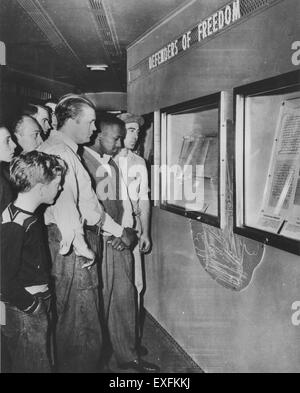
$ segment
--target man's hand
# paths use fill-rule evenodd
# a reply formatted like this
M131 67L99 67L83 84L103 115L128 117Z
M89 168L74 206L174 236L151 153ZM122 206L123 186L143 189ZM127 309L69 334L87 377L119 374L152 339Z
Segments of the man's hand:
M94 264L95 260L95 255L93 259L88 259L87 262L85 262L82 266L82 268L86 268L90 269L93 264Z
M39 299L35 300L38 301L38 304L34 311L31 313L29 314L33 315L36 315L40 313L43 309L43 302Z
M92 250L88 249L86 249L83 251L82 249L80 253L79 254L79 250L75 250L75 254L79 257L82 257L87 260L86 261L82 266L82 268L89 268L94 264L95 258L95 254Z
M73 243L73 249L76 256L86 258L88 261L84 263L82 267L89 267L94 263L95 257L95 253L88 247L82 234L76 234Z
M122 238L117 238L115 237L112 241L112 247L118 250L119 251L123 251L125 248L125 246L121 239Z
M127 228L124 228L121 238L121 239L125 246L129 248L133 246L138 241L137 236L137 231L134 230L134 229L126 227Z
M139 248L141 252L145 253L149 251L151 246L151 241L148 235L146 234L141 234L139 242Z

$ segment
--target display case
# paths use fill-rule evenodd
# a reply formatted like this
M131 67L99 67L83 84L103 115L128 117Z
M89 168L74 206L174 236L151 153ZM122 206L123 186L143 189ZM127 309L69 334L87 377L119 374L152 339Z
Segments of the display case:
M236 142L235 146L236 170L236 176L235 193L236 197L235 210L235 232L271 245L300 255L300 72L297 71L235 89L236 109Z
M224 92L163 109L161 115L161 207L176 213L219 227L223 225L224 219L226 160L226 112L228 95Z

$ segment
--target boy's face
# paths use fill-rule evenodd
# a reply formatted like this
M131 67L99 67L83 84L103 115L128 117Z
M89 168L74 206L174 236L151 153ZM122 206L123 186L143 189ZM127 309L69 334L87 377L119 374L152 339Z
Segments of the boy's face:
M47 184L43 184L41 187L43 203L50 205L53 204L58 193L62 188L61 185L61 175L59 175L53 180Z
M0 128L0 161L9 162L12 160L16 146L16 145L13 141L10 134L6 128Z

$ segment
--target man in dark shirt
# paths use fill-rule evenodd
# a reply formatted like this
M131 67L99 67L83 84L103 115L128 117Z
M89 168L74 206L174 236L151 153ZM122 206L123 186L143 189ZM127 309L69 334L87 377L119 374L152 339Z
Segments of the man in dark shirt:
M60 190L61 179L66 170L63 161L54 156L34 151L14 159L10 166L10 174L11 180L18 192L17 199L6 208L2 214L1 249L1 298L6 304L6 324L2 330L6 346L9 352L12 372L50 372L50 363L47 350L48 325L51 295L49 289L49 267L48 258L43 236L43 227L38 217L34 213L41 204L52 204Z

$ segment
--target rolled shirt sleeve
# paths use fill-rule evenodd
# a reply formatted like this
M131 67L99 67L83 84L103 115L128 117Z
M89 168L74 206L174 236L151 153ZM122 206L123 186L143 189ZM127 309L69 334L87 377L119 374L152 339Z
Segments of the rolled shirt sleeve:
M121 237L123 232L123 227L114 221L111 216L107 213L105 213L104 223L103 224L102 229L106 235L107 234L112 235L118 238L119 237Z
M148 177L148 173L146 165L145 160L141 158L139 165L144 168L144 169L141 174L140 179L140 187L138 195L138 199L141 201L145 200L149 200L149 192Z

